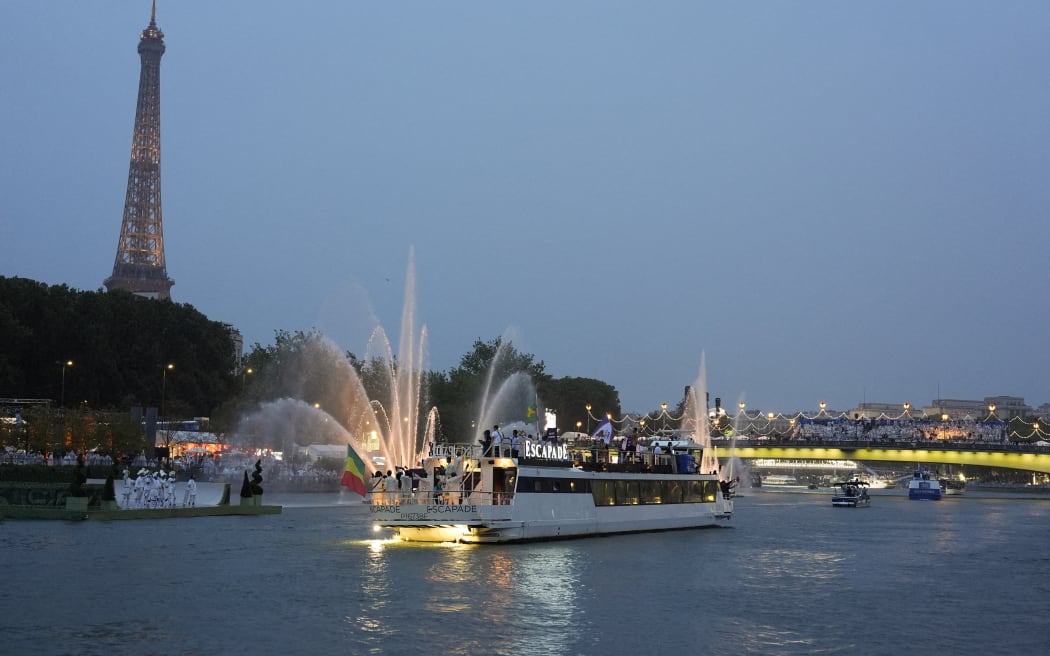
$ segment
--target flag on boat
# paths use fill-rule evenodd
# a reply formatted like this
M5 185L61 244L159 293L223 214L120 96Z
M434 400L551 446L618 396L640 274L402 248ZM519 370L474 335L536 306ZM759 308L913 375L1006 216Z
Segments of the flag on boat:
M608 444L609 444L614 434L614 431L611 422L608 418L605 418L597 425L592 435L595 440L601 440Z
M349 488L362 496L366 496L365 471L365 467L363 462L353 449L348 443L347 450L347 456L345 468L341 481L341 485Z
M525 423L530 423L538 419L538 414L537 403L535 397L531 402L527 408Z

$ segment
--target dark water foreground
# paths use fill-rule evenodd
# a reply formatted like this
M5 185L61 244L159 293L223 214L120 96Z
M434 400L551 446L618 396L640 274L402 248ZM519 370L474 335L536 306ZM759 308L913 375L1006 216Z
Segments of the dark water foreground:
M832 509L828 495L761 492L737 499L735 527L506 546L415 546L374 540L366 508L352 496L304 495L266 499L285 506L281 515L116 522L0 522L3 593L0 597L0 654L428 654L660 654L897 654L912 650L950 654L1045 654L1050 618L1044 603L1050 594L1050 501L957 497L937 502L912 502L900 496L876 496L870 509Z

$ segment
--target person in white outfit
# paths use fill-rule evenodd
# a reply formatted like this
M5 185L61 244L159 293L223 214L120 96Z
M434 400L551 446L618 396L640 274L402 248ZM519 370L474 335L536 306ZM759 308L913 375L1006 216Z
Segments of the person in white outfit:
M123 507L128 509L133 487L132 479L131 481L128 470L124 468L123 473L123 484L122 493Z
M194 507L195 505L197 490L197 485L191 473L186 485L186 493L187 501L184 501L183 505L186 506L188 501L189 507Z
M170 471L168 479L168 491L165 505L172 508L176 507L177 498L176 481L176 476L175 471Z
M152 507L153 497L153 490L156 479L156 475L151 475L147 472L143 477L144 478L143 485L143 507L148 508Z
M493 456L498 457L502 457L503 453L503 436L498 425L495 425L491 434L492 438L493 451Z
M396 504L398 500L398 480L389 469L388 470L383 482L385 493L385 501L389 504Z
M136 508L141 508L143 504L143 499L145 480L144 471L140 469L135 480L133 485L135 500L134 504Z

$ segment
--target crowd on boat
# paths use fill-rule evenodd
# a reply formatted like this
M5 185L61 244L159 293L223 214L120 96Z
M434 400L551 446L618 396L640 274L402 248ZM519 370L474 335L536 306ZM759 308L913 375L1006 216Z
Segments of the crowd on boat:
M395 472L389 469L385 474L378 470L369 478L366 499L378 505L391 505L421 503L448 504L454 503L458 504L471 493L463 485L466 478L452 468L436 468L432 477L427 475L426 470L399 468Z

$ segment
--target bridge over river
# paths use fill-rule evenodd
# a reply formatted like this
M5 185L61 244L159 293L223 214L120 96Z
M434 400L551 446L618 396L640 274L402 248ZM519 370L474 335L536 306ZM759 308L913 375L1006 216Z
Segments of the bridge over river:
M734 456L743 459L829 460L874 461L947 465L967 465L1050 473L1050 447L1021 444L991 444L975 442L903 442L887 443L878 441L858 440L776 441L770 440L739 439L732 441L714 440L721 457Z

